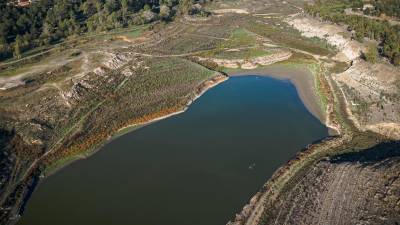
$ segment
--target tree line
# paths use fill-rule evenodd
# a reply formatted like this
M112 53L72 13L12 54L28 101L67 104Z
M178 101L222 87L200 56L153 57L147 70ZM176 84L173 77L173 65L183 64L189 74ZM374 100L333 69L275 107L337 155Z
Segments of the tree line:
M371 10L371 14L378 16L380 16L383 14L393 17L400 18L400 0L377 0L372 2L374 8L375 9Z
M348 30L353 31L355 39L363 43L363 38L367 38L378 41L377 52L383 56L388 58L393 64L399 66L400 64L400 25L393 26L386 21L376 20L361 16L355 15L346 15L344 11L354 0L344 0L324 1L318 0L314 5L306 5L305 8L306 12L314 17L318 17L326 21L330 21L335 23L348 25Z
M76 36L86 32L96 32L131 26L132 25L148 23L158 20L170 21L177 14L204 12L204 10L199 10L199 4L203 4L207 0L37 0L28 7L18 7L5 1L0 1L0 60L15 57L19 58L23 52L33 48L49 45L60 41L71 36Z
M384 16L382 15L398 18L400 18L400 0L373 0L369 1L361 0L342 0L342 2L349 6L353 9L358 10L362 10L365 14L375 16ZM364 9L364 6L368 6L366 7Z

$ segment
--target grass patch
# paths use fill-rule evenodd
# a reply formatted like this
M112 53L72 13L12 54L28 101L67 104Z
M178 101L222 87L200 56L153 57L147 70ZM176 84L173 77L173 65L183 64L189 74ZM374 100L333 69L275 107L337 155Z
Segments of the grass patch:
M267 55L272 54L263 48L258 41L256 35L246 29L242 28L236 28L231 34L229 40L225 41L221 43L214 49L201 54L199 56L212 58L225 59L249 59L253 58Z
M226 49L218 49L206 52L202 54L200 54L200 56L205 57L221 59L249 59L268 55L272 53L266 50L254 47L255 48L237 49L233 51L230 51Z
M296 30L292 28L287 26L283 29L279 29L275 27L257 22L251 21L246 25L246 29L259 35L270 39L276 43L278 43L283 46L297 49L301 50L315 54L326 56L333 54L334 50L332 46L330 46L323 40L315 38L308 38L304 37Z
M242 28L238 28L233 31L231 35L230 40L227 41L222 44L222 47L227 48L247 47L252 46L256 43L256 36L252 33L250 32L246 29Z
M14 68L7 70L3 71L0 73L0 77L9 77L17 75L23 73L30 71L30 66L23 66L25 67Z

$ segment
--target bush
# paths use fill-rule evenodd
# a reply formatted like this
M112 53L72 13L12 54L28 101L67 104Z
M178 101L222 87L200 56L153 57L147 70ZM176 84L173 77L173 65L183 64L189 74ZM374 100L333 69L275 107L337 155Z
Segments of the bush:
M162 20L167 21L171 20L171 10L167 5L163 5L160 7L160 11L159 15Z
M399 54L395 56L393 60L393 64L396 66L400 66L400 54Z
M363 53L363 58L367 61L372 63L376 63L378 59L379 55L377 48L377 46L375 45L369 45L365 53Z

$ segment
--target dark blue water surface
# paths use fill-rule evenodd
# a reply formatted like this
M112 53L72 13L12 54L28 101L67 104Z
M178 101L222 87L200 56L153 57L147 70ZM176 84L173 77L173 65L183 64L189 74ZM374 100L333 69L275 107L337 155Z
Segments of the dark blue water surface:
M72 164L44 181L33 195L19 224L24 225L110 225L114 224L129 225L223 225L235 215L262 186L277 168L283 164L309 143L328 135L327 128L309 113L299 98L295 88L291 83L270 78L254 76L232 78L209 91L191 105L187 112L150 125L113 140L92 157Z

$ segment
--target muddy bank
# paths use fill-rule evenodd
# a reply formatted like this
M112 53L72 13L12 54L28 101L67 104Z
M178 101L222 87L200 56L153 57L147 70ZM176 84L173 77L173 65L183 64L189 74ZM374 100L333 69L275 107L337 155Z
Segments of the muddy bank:
M294 85L302 101L306 107L309 111L311 113L324 124L326 119L324 112L320 103L320 99L317 93L315 85L314 78L313 74L306 68L281 66L282 65L273 65L268 67L251 70L240 71L236 72L229 73L229 76L238 76L255 75L271 77L278 79L287 80L291 81Z

